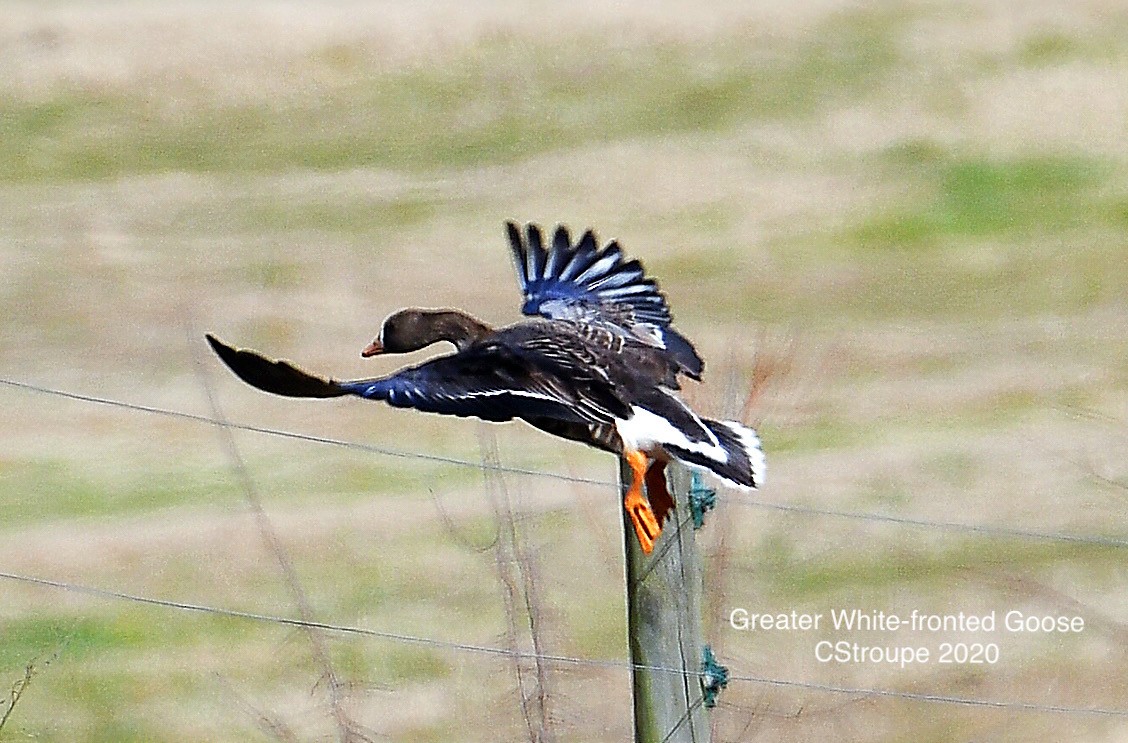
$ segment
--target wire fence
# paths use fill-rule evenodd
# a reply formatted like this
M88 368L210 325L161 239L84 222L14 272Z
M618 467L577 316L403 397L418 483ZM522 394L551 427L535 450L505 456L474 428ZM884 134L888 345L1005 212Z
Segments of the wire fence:
M609 487L618 485L614 480L575 476L555 472L517 467L381 446L249 424L219 420L209 416L57 389L0 377L0 384L34 393L168 417L265 435L338 447L385 456L431 462L509 474L550 479L572 483ZM868 512L839 510L768 501L741 494L733 501L741 506L786 512L800 515L858 520L910 527L1043 541L1056 541L1122 548L1128 548L1128 536L1085 534L1033 530L996 525L941 521Z
M118 600L175 610L295 627L320 630L339 634L381 639L448 650L534 660L565 665L628 670L632 669L658 672L688 677L702 677L706 672L692 672L681 669L631 663L625 660L603 659L589 659L423 637L354 626L307 620L156 598L90 586L0 571L0 579L107 599ZM1050 705L1008 700L994 700L871 688L849 687L736 673L729 673L729 682L742 682L861 697L898 699L912 701L1044 713L1128 718L1128 709L1123 709Z
M580 658L410 635L402 633L239 610L146 596L111 589L1 571L2 580L110 600L122 601L166 609L301 628L456 651L531 660L562 665L618 669L636 669L687 676L704 675L679 669L633 664L625 660ZM340 447L378 455L427 461L462 467L597 486L618 486L614 481L456 458L228 421L192 413L63 390L0 377L0 384L27 392L163 416L271 436ZM884 698L918 702L1038 713L1128 718L1128 709L1087 707L987 699L874 688L850 687L732 672L729 681L865 698ZM780 511L804 516L842 518L909 527L973 533L986 536L1086 544L1117 548L1128 547L1128 537L1036 531L1002 526L939 521L864 512L834 510L765 501L743 496L734 501L746 506Z

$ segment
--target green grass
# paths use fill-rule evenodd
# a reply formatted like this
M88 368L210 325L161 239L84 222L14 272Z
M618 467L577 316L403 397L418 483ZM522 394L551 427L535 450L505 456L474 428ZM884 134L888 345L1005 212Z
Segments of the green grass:
M218 102L206 87L175 92L187 99L171 114L156 101L119 90L62 89L43 102L0 94L5 123L0 128L0 181L86 180L165 171L236 172L383 167L423 170L439 166L463 167L516 161L536 154L598 141L726 129L742 122L808 116L829 103L865 93L900 61L893 38L906 17L903 13L853 12L830 17L813 33L785 42L747 28L707 45L672 41L607 48L602 37L577 36L538 41L499 34L437 65L423 61L401 69L366 65L366 50L335 45L314 54L306 64L331 66L337 82L314 95L297 96L274 109L257 102ZM423 204L399 216L414 219Z
M423 648L409 648L389 646L382 662L364 664L354 669L357 674L375 674L388 683L397 684L405 684L444 679L450 675L452 663L448 654L441 654L436 651Z
M174 507L202 508L213 505L244 509L245 497L234 474L225 468L209 472L202 468L157 470L150 468L141 476L94 475L72 467L64 458L6 461L0 471L0 502L4 503L4 527L20 527L46 519L67 519L150 513ZM257 486L276 504L301 502L312 489L342 504L368 498L375 491L391 497L417 493L423 508L431 508L427 490L440 481L445 488L462 487L476 482L481 476L475 470L438 463L404 466L401 458L373 454L364 457L346 456L311 457L301 460L251 462L252 474Z
M871 413L870 417L853 420L843 410L829 410L808 418L801 424L778 428L770 424L761 427L759 432L766 449L787 454L808 454L827 450L845 451L894 444L898 441L932 435L974 435L1018 429L1032 421L1044 418L1046 410L1079 399L1092 399L1097 390L1092 387L1081 389L1068 385L1063 387L999 389L927 411L895 409ZM880 382L856 377L858 394L864 394L870 385L880 386ZM931 375L921 375L920 382L923 386L936 378Z
M1087 158L1043 156L1001 159L953 157L912 146L893 150L889 155L896 168L918 182L927 195L914 201L914 210L869 219L853 230L852 239L862 248L872 250L907 250L938 249L953 238L1027 237L1088 227L1096 220L1107 223L1115 214L1114 206L1093 208L1093 202L1115 172L1113 164Z
M826 415L825 417L809 420L800 426L790 426L785 429L761 426L759 432L766 449L790 454L856 447L874 437L874 432L840 419L838 416Z
M240 227L248 232L283 233L300 232L305 230L328 231L350 234L367 234L378 231L390 234L423 224L436 216L439 206L435 199L418 196L394 199L389 201L359 200L334 195L317 201L302 200L296 203L257 201L248 205L239 216ZM281 263L280 279L289 287L299 282L298 270L287 270L286 263ZM264 284L273 287L277 282L271 281Z
M997 573L1004 576L1017 565L1027 574L1047 569L1065 570L1072 566L1082 566L1087 571L1110 576L1121 556L1118 548L1016 538L973 539L951 537L940 547L929 548L910 544L830 556L823 555L816 559L798 556L793 541L783 534L774 534L762 544L767 590L781 601L830 605L840 601L855 603L867 600L885 600L887 592L901 589L918 591L931 595L954 582Z
M196 469L187 477L183 472L149 473L141 480L121 480L95 478L71 468L65 460L35 460L5 463L0 473L0 499L4 504L4 526L20 526L43 520L142 513L179 505L205 505L226 502L239 496L231 483L216 475L209 476Z
M497 318L516 318L515 300L499 226L509 216L587 223L617 238L661 280L682 329L700 345L712 370L704 387L688 386L703 410L723 410L728 366L743 380L762 337L795 339L795 364L756 408L770 469L764 501L1045 530L1116 533L1120 491L1093 484L1087 463L1116 480L1128 345L1115 332L1124 310L1127 154L1108 142L985 139L973 92L1008 80L1123 66L1126 36L1046 24L1015 40L969 40L942 64L915 52L916 42L966 9L896 9L838 12L789 31L735 24L714 32L580 25L579 30L505 27L409 62L390 62L365 34L297 53L279 46L277 68L319 82L275 99L231 96L223 81L196 74L129 85L64 82L28 93L0 81L0 195L11 268L0 283L4 375L195 411L204 409L180 323L187 313L242 344L289 353L371 331L385 304L441 298ZM12 570L136 593L287 616L298 612L215 441L138 417L74 418L72 404L5 391L12 448L0 461L0 514ZM294 726L302 739L332 736L321 673L301 632L282 627L19 586L0 621L0 684L19 678L27 661L60 655L36 677L5 735L60 741L247 740L260 710ZM486 478L473 469L239 434L240 449L320 620L421 637L501 647L505 628ZM735 601L769 611L874 603L1045 602L1056 590L1114 616L1124 550L729 507L701 533L707 544L724 528L709 626ZM494 740L523 734L508 660L375 638L332 636L327 644L357 714L391 740ZM522 501L517 526L534 550L549 652L603 660L624 657L618 497L609 489L507 474L501 480ZM809 648L722 633L734 670L747 674L989 698L1116 706L1124 665L1097 628L1068 656L1052 647L984 674L830 672L803 664ZM748 739L747 719L783 740L866 732L874 740L989 738L1008 720L890 700L854 701L733 682L717 710L718 738ZM292 414L292 430L342 431L339 437L472 460L479 454L473 424L385 410L281 403L221 385L219 397L249 423ZM629 720L604 687L611 671L550 668L564 738L629 737ZM610 480L611 458L513 426L496 431L508 465ZM1073 737L1077 720L1034 715L1030 739ZM1096 411L1102 422L1063 421L1062 407ZM863 132L838 132L858 112ZM50 532L51 554L30 540ZM334 371L328 352L310 367Z
M88 615L70 615L64 610L44 610L21 617L0 622L4 641L0 649L0 666L6 669L21 668L33 659L42 662L57 655L60 660L56 665L89 664L93 669L114 653L139 654L161 650L172 651L219 639L236 640L244 636L249 626L247 620L188 613L171 613L156 607L139 605L117 604L114 610L106 613L94 612Z
M689 275L706 293L679 298L678 307L778 322L801 323L804 328L834 326L858 320L944 318L950 320L1086 311L1106 304L1123 293L1124 275L1119 236L1127 225L1122 166L1114 160L1077 154L998 157L960 155L934 145L914 142L874 155L859 156L834 164L861 179L883 184L901 197L865 199L846 220L776 237L767 246L771 260L752 263L742 251L732 249L733 218L725 216L739 204L712 205L686 221L694 227L683 251L666 259L661 268L669 275ZM836 267L839 280L828 284L824 277Z
M1088 45L1084 40L1076 36L1058 31L1048 31L1034 34L1023 41L1019 51L1019 58L1025 65L1038 66L1057 64L1083 56Z
M0 647L0 666L6 673L35 660L41 662L46 660L56 653L66 652L71 658L81 658L100 647L130 644L124 633L116 632L99 622L82 618L39 618L25 617L3 622L3 643Z

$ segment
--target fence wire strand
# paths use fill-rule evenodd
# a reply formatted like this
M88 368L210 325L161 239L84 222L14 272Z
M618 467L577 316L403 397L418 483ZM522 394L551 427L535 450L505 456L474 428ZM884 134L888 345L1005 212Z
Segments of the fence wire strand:
M566 665L619 669L633 669L700 677L702 672L635 664L625 660L586 659L431 638L365 628L157 598L91 586L0 571L0 579L112 600L118 600L161 608L398 642L471 653L536 660ZM64 390L0 377L0 384L29 392L266 435L333 446L392 457L428 461L455 466L600 486L618 486L614 481L570 475L379 446L316 435L219 420L208 416ZM993 700L882 689L850 687L745 674L729 674L732 681L859 697L879 698L1041 713L1128 718L1128 709L1078 707L1005 700ZM1128 548L1128 539L1108 536L1047 532L988 525L967 524L775 503L744 497L735 500L741 505L803 515L843 518L921 528L968 532L994 536L1081 543Z
M340 439L249 424L217 420L209 416L63 390L0 377L0 384L30 392L139 412L152 414L259 434L339 447L357 451L399 458L420 460L461 467L589 485L618 487L615 480L568 475L561 473L483 462L421 452L391 448ZM837 510L766 501L741 494L731 501L742 506L813 516L849 519L911 527L1044 541L1055 541L1121 548L1128 548L1128 537L1031 530L1003 526L939 521L867 512Z
M150 597L110 589L0 571L0 579L107 599L119 600L163 608L307 629L315 629L340 634L365 637L451 650L505 657L513 657L566 665L627 670L631 669L673 674L685 677L701 677L705 672L630 663L624 660L587 659L553 654L540 654L526 651L423 637L353 626L322 622ZM861 697L886 698L901 700L1041 713L1128 718L1128 709L1052 705L1006 700L995 700L858 687L851 687L734 673L727 678L731 681Z
M485 469L512 474L548 478L581 484L610 485L613 481L590 478L577 477L545 471L499 465L484 464L480 462L420 452L383 447L333 438L234 422L220 421L209 416L62 390L8 379L0 378L0 384L29 391L73 400L185 420L216 426L296 440L323 444L392 457L427 461L481 470Z

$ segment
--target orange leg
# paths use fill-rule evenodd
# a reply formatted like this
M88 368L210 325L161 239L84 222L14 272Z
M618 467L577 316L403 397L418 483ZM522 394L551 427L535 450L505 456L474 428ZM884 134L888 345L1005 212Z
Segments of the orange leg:
M647 456L642 451L626 451L623 455L632 471L633 477L624 499L624 506L631 520L644 553L650 554L661 531L661 527L649 503L642 493L642 486L649 464Z

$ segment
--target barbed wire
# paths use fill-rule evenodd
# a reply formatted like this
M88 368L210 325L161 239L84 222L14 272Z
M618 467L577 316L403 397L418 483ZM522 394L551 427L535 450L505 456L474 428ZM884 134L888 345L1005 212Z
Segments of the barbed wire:
M77 401L174 418L271 436L322 444L391 457L420 460L455 466L589 485L617 487L615 480L576 476L548 471L517 467L407 450L398 449L250 424L216 420L209 416L63 390L0 377L0 384L27 391ZM768 501L741 494L731 502L744 506L804 515L849 519L911 527L1045 541L1056 541L1121 548L1128 548L1128 537L1052 532L994 525L939 521L866 512L837 510Z
M157 598L97 587L0 571L0 579L107 599L119 600L157 607L238 619L379 639L451 650L548 662L567 665L667 673L685 677L701 677L705 672L634 663L624 660L602 659L588 659L562 655L538 653L500 647L430 638L354 626L315 621ZM852 687L734 673L727 680L853 696L888 698L901 700L1043 713L1128 718L1128 709L1122 709L1043 704L1008 700L997 700L860 687Z

